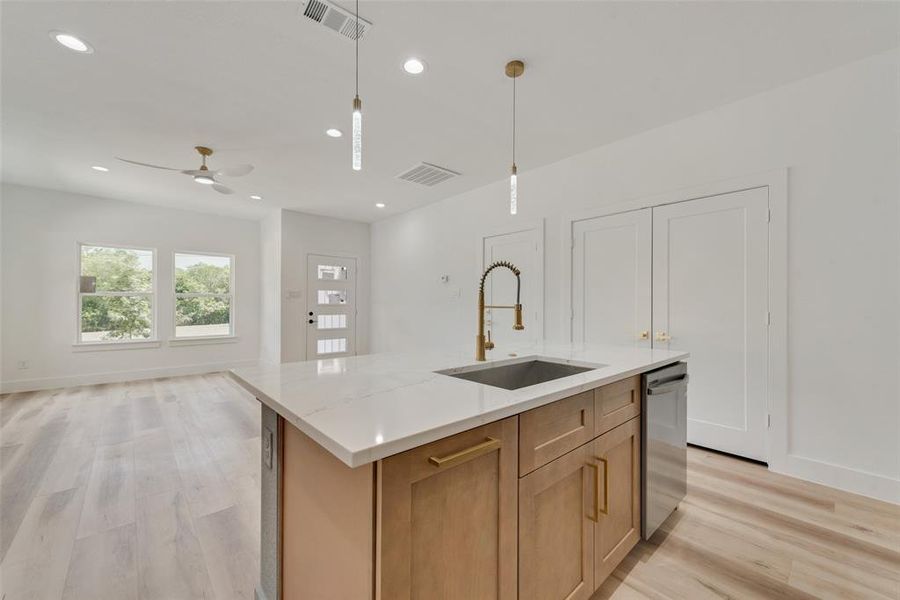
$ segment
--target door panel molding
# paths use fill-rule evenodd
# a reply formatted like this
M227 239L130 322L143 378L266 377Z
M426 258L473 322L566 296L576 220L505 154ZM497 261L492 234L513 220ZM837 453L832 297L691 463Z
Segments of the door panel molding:
M788 191L789 169L785 167L736 177L565 213L561 217L559 241L562 279L560 287L560 300L559 331L568 333L567 338L571 340L570 312L572 305L572 225L577 221L758 188L767 188L769 209L768 262L768 304L770 316L767 347L768 365L767 405L771 419L766 440L769 468L777 472L790 473L794 472L818 481L838 485L845 474L808 463L808 459L790 454L790 441L787 356L788 306Z
M537 268L528 268L518 265L522 270L523 289L532 290L536 301L523 299L527 339L543 340L545 333L544 241L545 235L545 218L517 222L506 227L483 230L477 239L475 279L477 281L489 262L486 250L491 241L506 237L523 236L530 236L535 244L535 264ZM513 298L500 298L499 304L510 304ZM490 304L490 288L485 289ZM502 278L504 273L497 273ZM528 303L535 305L529 308Z

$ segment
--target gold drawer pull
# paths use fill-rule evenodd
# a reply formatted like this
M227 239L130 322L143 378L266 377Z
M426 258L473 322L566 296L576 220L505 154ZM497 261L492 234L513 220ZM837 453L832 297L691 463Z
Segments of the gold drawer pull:
M599 469L599 465L594 465L597 469L597 487L595 499L595 512L596 516L595 520L599 521L600 514L607 515L609 514L609 492L608 469L608 463L607 459L600 457L596 457L603 465L604 469L603 486L603 490L602 494L604 499L603 504L604 508L600 511L599 506L600 486Z
M501 440L488 437L485 441L460 451L441 457L437 457L433 456L429 457L428 462L437 467L449 467L493 451L501 446Z
M593 506L593 515L590 515L588 518L595 522L599 522L600 509L599 506L599 491L600 469L599 464L591 463L587 463L587 466L594 469L595 473L595 480L597 482L597 491L594 495Z

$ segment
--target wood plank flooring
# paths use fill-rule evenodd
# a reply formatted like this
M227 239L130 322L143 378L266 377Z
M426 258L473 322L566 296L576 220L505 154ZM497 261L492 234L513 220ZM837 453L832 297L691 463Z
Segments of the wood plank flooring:
M195 600L251 600L258 575L259 498L259 407L255 400L221 374L5 395L0 404L0 600L113 599ZM591 600L665 600L819 598L900 600L900 507L770 473L762 466L697 449L689 450L688 498L651 541L640 543Z
M259 484L259 404L224 374L216 374L6 395L0 399L0 596L1 600L139 599L169 600L194 599L234 600L251 598L258 578Z

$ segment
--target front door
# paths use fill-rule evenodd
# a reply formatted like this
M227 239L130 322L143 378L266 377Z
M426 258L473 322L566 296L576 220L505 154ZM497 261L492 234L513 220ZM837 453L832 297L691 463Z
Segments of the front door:
M356 350L357 263L356 259L310 254L308 258L307 283L307 360L354 355Z
M683 349L691 353L689 364L690 380L687 396L687 440L691 443L762 461L766 461L767 379L767 290L768 198L767 188L758 188L657 207L653 211L653 347L665 349Z

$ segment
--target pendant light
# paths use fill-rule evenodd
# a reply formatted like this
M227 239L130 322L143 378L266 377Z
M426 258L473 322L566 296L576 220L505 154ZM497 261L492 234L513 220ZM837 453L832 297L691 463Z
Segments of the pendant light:
M516 143L516 79L524 73L525 65L523 61L519 60L514 60L507 63L505 70L506 75L513 80L512 124L512 162L510 178L510 215L517 215L517 167L515 159Z
M362 123L361 100L358 93L359 89L358 83L359 73L359 0L356 0L356 4L355 17L356 21L355 38L355 61L356 65L355 74L356 94L353 101L352 124L352 168L357 171L361 170L362 160Z

